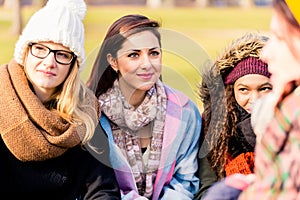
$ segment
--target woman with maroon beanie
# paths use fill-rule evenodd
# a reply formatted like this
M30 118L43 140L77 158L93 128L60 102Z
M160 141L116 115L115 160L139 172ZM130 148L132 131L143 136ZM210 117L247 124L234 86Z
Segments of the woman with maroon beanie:
M255 149L255 173L250 180L248 176L242 174L229 176L223 181L210 188L207 194L206 199L212 200L217 199L243 200L264 199L293 200L299 199L300 195L299 185L300 187L299 177L300 161L299 157L300 149L300 119L299 115L300 111L300 10L300 2L293 0L273 0L274 10L270 25L271 35L270 39L264 47L262 53L262 60L268 63L268 67L271 74L270 80L273 86L273 91L262 99L257 101L252 113L251 123L257 137Z
M260 59L260 52L265 43L267 38L261 35L254 33L249 33L233 41L223 52L211 67L202 72L202 84L199 89L199 94L204 105L203 118L203 136L201 148L198 155L199 161L199 177L201 182L199 191L196 197L199 200L209 186L216 181L235 173L252 174L254 169L254 149L256 137L251 126L250 120L251 110L254 102L259 98L273 90L269 80L270 75L267 64ZM211 172L209 168L213 168Z

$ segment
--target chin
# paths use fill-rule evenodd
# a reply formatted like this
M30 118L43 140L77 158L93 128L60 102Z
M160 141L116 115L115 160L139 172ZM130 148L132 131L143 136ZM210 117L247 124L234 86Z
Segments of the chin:
M149 83L139 87L138 90L148 91L150 88L151 90L151 88L154 84L154 82L150 83Z
M138 90L145 91L146 91L150 90L152 86L146 87L148 86L144 86L139 88L138 89Z

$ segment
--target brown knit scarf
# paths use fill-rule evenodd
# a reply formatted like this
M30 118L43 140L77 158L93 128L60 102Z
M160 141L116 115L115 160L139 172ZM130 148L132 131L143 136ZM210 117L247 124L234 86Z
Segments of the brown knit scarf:
M45 108L45 107L30 88L25 74L23 68L14 61L10 61L9 65L1 66L0 71L1 82L0 87L1 94L0 103L0 133L4 142L13 155L18 159L22 161L41 161L60 156L70 148L80 144L81 140L85 133L85 129L84 125L76 126L72 125L62 118L56 113Z

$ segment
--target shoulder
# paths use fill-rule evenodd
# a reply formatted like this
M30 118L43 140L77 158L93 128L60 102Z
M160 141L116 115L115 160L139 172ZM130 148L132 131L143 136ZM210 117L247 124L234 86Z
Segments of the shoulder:
M8 65L9 64L4 64L0 66L0 70L3 71L3 70L7 69Z
M99 147L93 144L89 144L87 145L81 146L79 145L73 148L69 153L72 158L72 159L71 163L79 165L81 169L92 170L92 171L98 169L96 168L101 168L103 169L110 166L110 162L107 160L109 151L108 152L107 146L103 146ZM80 161L80 162L77 161L81 160Z
M194 102L182 92L168 86L164 84L164 86L166 93L168 101L173 103L181 107L184 107L188 105L194 105Z
M8 68L8 64L4 64L0 66L0 72L1 74L6 73Z
M85 99L88 105L92 106L92 108L96 111L98 119L99 121L101 114L101 109L97 98L93 92L91 90L83 85L83 87L85 87L85 95L84 99Z
M200 112L196 104L183 93L182 92L170 87L166 85L164 85L168 101L167 104L167 114L179 119L183 120L185 119L187 120L193 118L200 120L201 120L201 117Z

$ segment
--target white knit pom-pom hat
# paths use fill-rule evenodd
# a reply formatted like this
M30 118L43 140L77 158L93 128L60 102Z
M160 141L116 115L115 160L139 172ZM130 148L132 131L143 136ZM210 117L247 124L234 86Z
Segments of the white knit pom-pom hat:
M80 72L84 66L85 55L84 46L84 31L83 20L86 14L87 7L84 0L48 0L47 4L33 15L30 19L19 38L16 44L14 53L14 57L17 62L22 65L24 64L25 49L30 42L49 42L59 43L69 48L77 56Z

